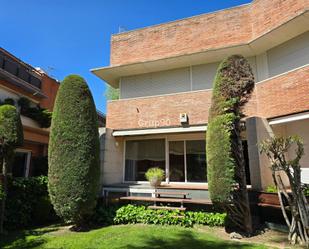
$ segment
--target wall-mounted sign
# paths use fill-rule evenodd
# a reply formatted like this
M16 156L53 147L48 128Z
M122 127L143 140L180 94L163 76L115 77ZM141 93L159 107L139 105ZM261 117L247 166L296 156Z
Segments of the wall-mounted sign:
M138 122L139 127L148 128L152 128L161 127L170 126L171 124L171 123L170 119L151 120L147 120L139 119Z

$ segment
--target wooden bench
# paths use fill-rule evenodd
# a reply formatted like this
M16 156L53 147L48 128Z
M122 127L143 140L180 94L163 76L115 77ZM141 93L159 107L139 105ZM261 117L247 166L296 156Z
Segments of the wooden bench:
M158 202L171 203L179 203L183 206L184 203L193 204L210 205L212 204L211 200L203 199L190 199L172 198L165 198L159 197L161 198L153 197L135 196L128 196L124 197L120 197L120 200L139 201L150 202L154 202L154 203Z
M173 197L174 196L182 196L184 200L185 198L186 200L188 193L186 192L175 192L177 191L173 192L169 191L163 192L158 191L154 192L155 197L156 197L160 198L162 195L165 196Z

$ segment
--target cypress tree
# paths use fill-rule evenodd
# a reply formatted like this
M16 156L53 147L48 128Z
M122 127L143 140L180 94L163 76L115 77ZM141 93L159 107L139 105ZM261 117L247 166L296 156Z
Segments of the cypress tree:
M83 78L77 75L70 75L65 78L61 84L56 97L51 127L48 161L49 161L49 170L48 174L49 180L48 188L50 197L56 213L66 221L73 222L76 226L81 226L89 215L91 215L95 207L99 186L99 139L97 117L95 105L90 91L87 84Z
M23 145L23 130L21 121L20 116L16 109L14 105L2 105L0 108L0 156L1 168L0 172L2 176L0 180L1 188L3 191L1 203L0 231L1 234L3 231L3 227L5 207L6 196L7 190L7 177L9 166L14 155L14 150L19 146Z
M209 181L208 185L211 199L214 203L219 203L225 207L233 224L244 231L251 233L252 229L250 209L246 184L245 165L241 137L241 118L244 117L243 110L244 105L249 99L254 88L254 77L249 63L243 56L237 55L233 55L222 61L217 70L214 82L213 92L208 124L206 139L207 141L206 146L208 173L208 177Z

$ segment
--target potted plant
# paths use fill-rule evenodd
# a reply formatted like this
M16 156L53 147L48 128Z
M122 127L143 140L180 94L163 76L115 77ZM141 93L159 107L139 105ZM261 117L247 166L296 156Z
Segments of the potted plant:
M165 176L164 177L164 172L161 168L156 167L148 169L145 175L146 179L151 183L149 184L155 188L159 186L160 186L161 182L163 181Z

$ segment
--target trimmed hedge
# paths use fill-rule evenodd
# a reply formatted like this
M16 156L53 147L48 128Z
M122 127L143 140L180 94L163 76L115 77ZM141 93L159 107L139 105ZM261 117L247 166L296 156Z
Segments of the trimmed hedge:
M243 107L248 100L254 88L254 77L249 63L242 55L233 55L222 61L217 70L214 82L213 93L206 136L207 172L209 181L208 186L211 199L214 203L225 203L230 201L232 192L236 183L241 184L243 179L239 179L244 166L243 155L240 136L240 121L243 116Z
M41 176L42 177L18 178L10 178L8 182L8 191L6 208L5 217L5 228L9 230L13 230L28 227L35 225L44 224L54 221L58 219L56 215L50 202L47 190L47 177Z
M129 204L120 208L115 212L115 216L113 220L114 224L132 224L139 223L148 224L171 225L179 225L187 227L191 227L196 224L212 226L223 226L225 222L226 214L224 213L193 212L189 211L184 212L176 210L156 210L148 209L144 206L137 206Z
M50 135L48 162L49 164L49 173L48 171L49 183L48 188L52 203L58 215L66 221L70 221L78 225L82 225L86 218L92 214L96 205L99 189L99 179L100 175L99 162L99 140L97 115L95 105L89 87L82 77L75 75L70 75L63 80L58 91L55 102Z

